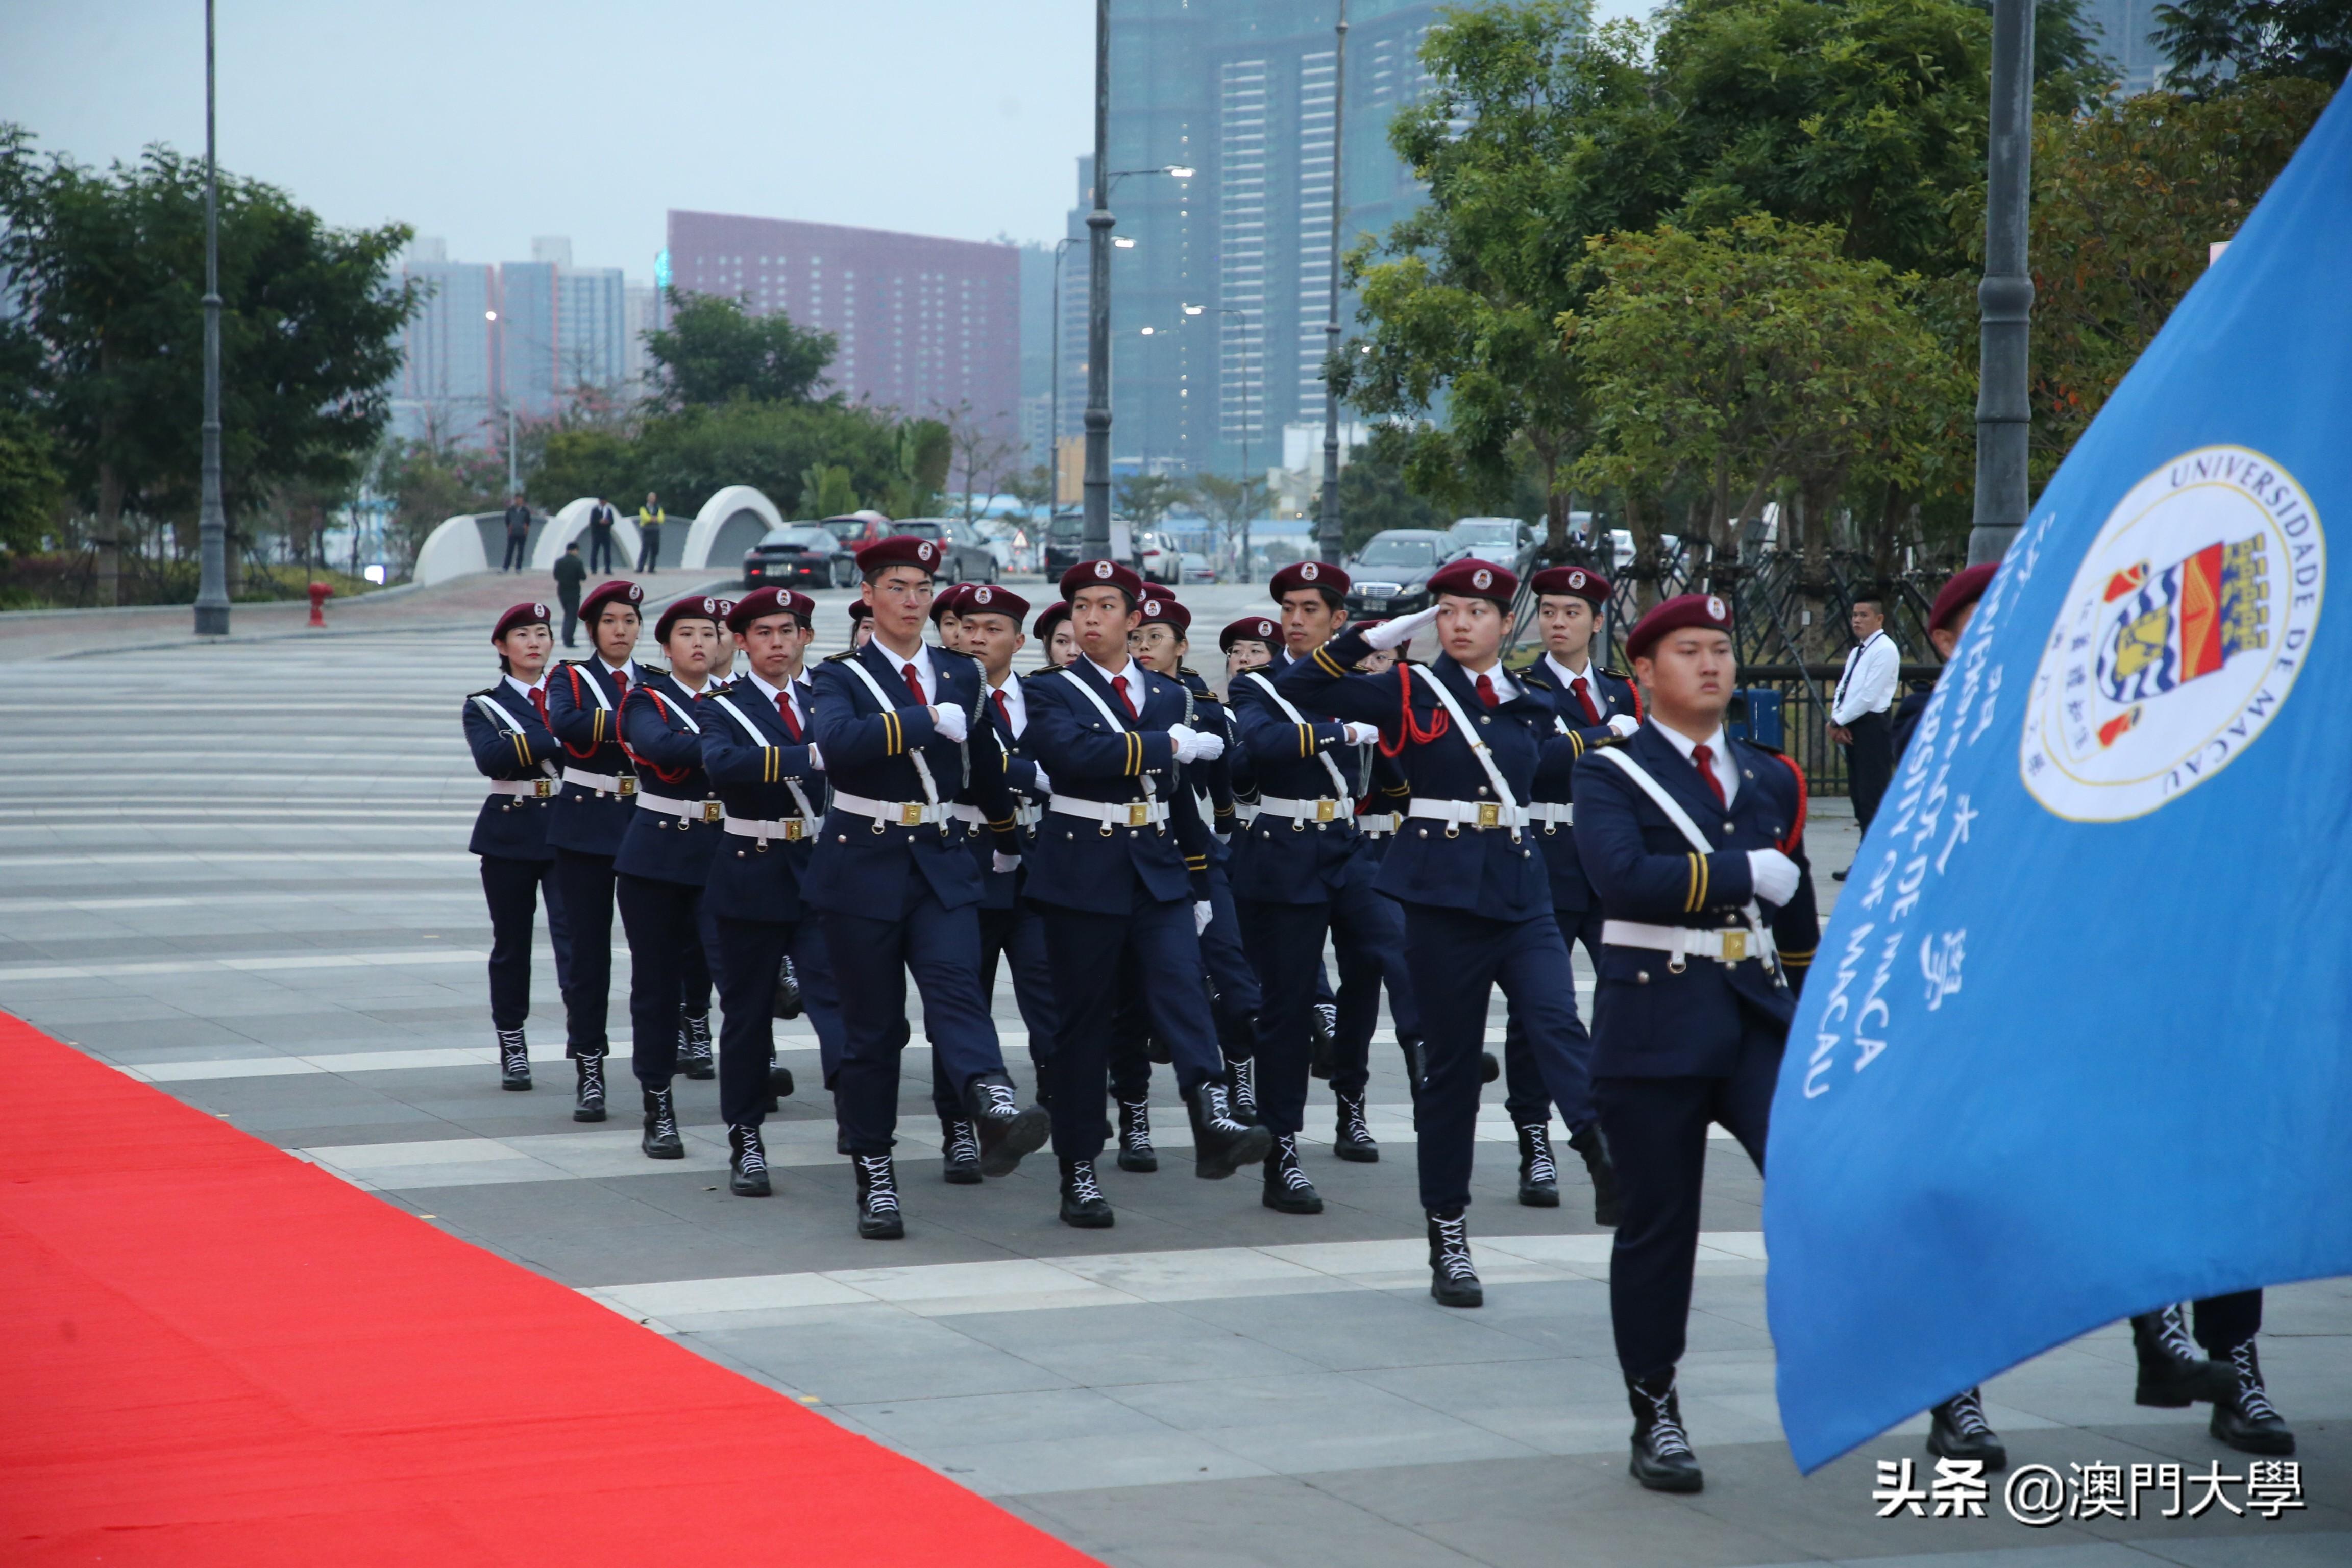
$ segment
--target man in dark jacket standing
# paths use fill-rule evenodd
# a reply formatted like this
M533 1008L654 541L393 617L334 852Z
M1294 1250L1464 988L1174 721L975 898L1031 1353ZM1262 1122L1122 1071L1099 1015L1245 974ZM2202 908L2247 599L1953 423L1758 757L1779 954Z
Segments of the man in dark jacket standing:
M576 647L575 636L580 601L588 567L583 560L577 540L566 543L563 554L555 563L552 572L563 614L563 645L567 649Z
M588 572L610 572L613 568L614 531L617 520L616 510L601 496L593 504L588 521L588 530L590 541L587 565Z
M506 542L501 571L520 571L525 565L531 515L521 492L517 491L504 513Z

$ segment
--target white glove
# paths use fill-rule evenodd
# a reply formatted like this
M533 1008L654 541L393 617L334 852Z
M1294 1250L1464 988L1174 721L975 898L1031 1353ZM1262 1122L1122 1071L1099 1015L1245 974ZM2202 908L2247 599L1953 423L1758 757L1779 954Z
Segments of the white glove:
M1357 721L1347 721L1344 726L1345 743L1351 746L1360 746L1377 743L1381 738L1381 731L1377 726Z
M1367 647L1376 650L1392 649L1407 644L1420 632L1433 624L1438 615L1438 607L1433 605L1414 615L1385 622L1364 635Z
M994 873L1001 874L1010 873L1017 869L1021 863L1021 857L1017 855L1006 855L1000 851L992 851L992 868Z
M1202 731L1197 734L1196 761L1215 761L1222 757L1225 750L1225 742L1222 736L1211 731Z
M1206 925L1211 922L1213 913L1212 902L1206 900L1200 900L1192 905L1196 929L1196 936L1205 930Z
M937 704L930 709L937 732L951 742L961 742L966 739L968 731L968 716L961 708Z
M1040 764L1034 764L1034 790L1029 793L1038 795L1050 795L1052 792L1051 783L1045 769Z
M1175 724L1166 731L1174 748L1175 762L1188 763L1197 759L1198 753L1197 748L1202 737L1198 731L1181 724Z
M824 764L818 746L812 742L807 745L808 764L812 771L824 772Z
M1628 714L1617 714L1611 717L1607 721L1607 727L1612 733L1621 738L1629 737L1637 732L1641 726L1640 721Z
M1776 847L1747 851L1751 871L1751 880L1756 895L1760 900L1776 906L1785 906L1800 886L1801 873L1795 862Z

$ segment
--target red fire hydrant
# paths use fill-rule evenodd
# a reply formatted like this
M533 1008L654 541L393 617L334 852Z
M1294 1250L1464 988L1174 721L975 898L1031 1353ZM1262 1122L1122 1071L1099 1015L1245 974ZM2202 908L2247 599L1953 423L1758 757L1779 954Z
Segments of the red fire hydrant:
M324 627L326 624L323 610L326 600L332 595L333 590L330 584L312 581L308 587L310 608L309 625L313 627Z

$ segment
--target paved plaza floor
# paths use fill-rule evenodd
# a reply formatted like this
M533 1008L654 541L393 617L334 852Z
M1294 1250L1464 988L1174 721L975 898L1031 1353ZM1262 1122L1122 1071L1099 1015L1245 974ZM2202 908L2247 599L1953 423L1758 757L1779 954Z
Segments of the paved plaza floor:
M1756 1172L1727 1140L1711 1160L1684 1401L1708 1482L1697 1499L1647 1495L1624 1474L1629 1416L1610 1344L1607 1237L1579 1173L1555 1211L1515 1204L1515 1150L1497 1091L1485 1114L1471 1228L1488 1296L1483 1310L1448 1311L1428 1300L1406 1090L1385 1016L1372 1052L1378 1165L1342 1165L1330 1153L1330 1099L1316 1086L1305 1156L1328 1211L1301 1218L1263 1209L1255 1178L1194 1180L1172 1083L1154 1084L1167 1152L1156 1175L1103 1172L1117 1228L1081 1234L1056 1222L1051 1160L974 1189L940 1183L924 1048L910 1048L901 1103L908 1239L861 1243L804 1022L779 1026L781 1052L804 1088L769 1125L777 1194L764 1203L728 1195L714 1084L680 1082L687 1161L644 1161L624 1070L612 1122L575 1127L551 965L542 931L531 1033L541 1087L526 1096L499 1090L485 998L486 914L466 834L483 794L459 738L459 700L496 677L486 633L492 610L544 584L485 577L339 613L331 635L305 637L281 612L239 616L240 639L196 647L163 620L0 617L0 726L16 763L0 779L0 1006L143 1080L934 1467L1108 1563L1141 1568L1205 1565L1937 1563L1942 1568L2352 1563L2352 1281L2273 1289L2262 1352L2274 1396L2300 1436L2304 1507L2278 1517L2065 1521L2042 1530L1987 1519L1875 1518L1876 1461L1924 1458L1918 1422L1808 1479L1797 1476L1777 1432ZM2203 1413L2136 1407L2128 1332L2113 1327L1994 1379L1988 1405L2017 1463L2246 1465L2205 1434ZM1843 802L1818 803L1809 840L1826 903L1856 838ZM1209 627L1263 604L1263 589L1213 587L1184 594ZM1009 987L993 1003L1017 1080L1030 1080ZM820 653L846 641L845 594L820 595ZM677 1507L714 1507L680 1454ZM626 1039L625 949L614 973L616 1040ZM20 1106L18 1135L72 1137ZM513 1354L534 1354L530 1323L512 1324Z

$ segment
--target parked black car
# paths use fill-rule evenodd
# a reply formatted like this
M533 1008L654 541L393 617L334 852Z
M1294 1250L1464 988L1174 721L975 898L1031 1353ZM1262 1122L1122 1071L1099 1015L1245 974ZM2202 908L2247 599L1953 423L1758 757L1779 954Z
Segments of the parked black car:
M851 587L856 581L854 553L824 524L796 521L771 531L743 557L742 583L746 589L771 586L804 589Z
M1424 530L1390 530L1372 535L1358 555L1345 563L1352 583L1345 603L1350 618L1381 617L1413 613L1429 606L1428 579L1441 566L1462 552L1460 543L1444 531Z
M941 566L937 578L941 584L961 582L993 583L996 575L996 562L985 541L962 519L917 519L896 520L882 529L885 537L903 536L930 539L941 546Z

